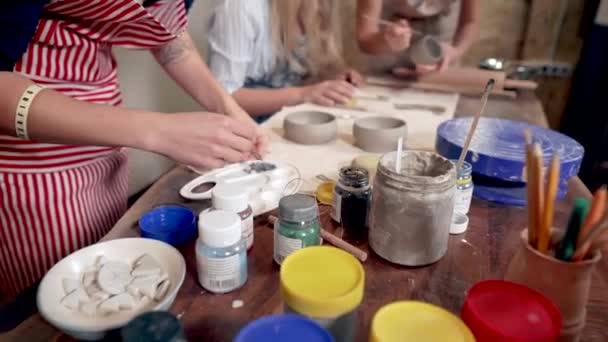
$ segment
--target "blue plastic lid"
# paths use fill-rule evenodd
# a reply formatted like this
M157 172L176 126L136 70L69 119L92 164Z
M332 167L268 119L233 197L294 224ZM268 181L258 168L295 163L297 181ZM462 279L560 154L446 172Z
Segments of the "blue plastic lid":
M261 341L268 342L282 342L286 341L293 342L334 342L333 337L323 328L315 322L302 316L290 314L266 316L249 323L245 328L243 328L239 333L233 342L257 342Z
M176 246L180 245L192 239L197 233L197 216L191 209L176 205L164 205L151 210L144 214L139 221L140 233L142 237L154 239Z

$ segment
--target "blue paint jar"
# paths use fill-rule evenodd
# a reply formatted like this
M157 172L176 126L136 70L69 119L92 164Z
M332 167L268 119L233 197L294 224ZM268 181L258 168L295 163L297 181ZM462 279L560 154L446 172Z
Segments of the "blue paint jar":
M242 235L241 220L238 214L219 210L200 213L199 219L199 238L196 245L196 251L198 278L202 287L211 292L220 294L230 292L243 286L247 280L247 253L246 242Z
M239 333L233 342L257 342L261 341L268 342L281 342L285 341L294 342L333 342L334 340L330 334L318 324L311 320L301 316L292 314L265 316L250 323L244 328Z
M466 215L469 212L473 194L474 186L472 178L472 165L464 160L462 167L457 171L456 188L456 192L454 198L454 212L462 213ZM456 166L458 160L451 160Z

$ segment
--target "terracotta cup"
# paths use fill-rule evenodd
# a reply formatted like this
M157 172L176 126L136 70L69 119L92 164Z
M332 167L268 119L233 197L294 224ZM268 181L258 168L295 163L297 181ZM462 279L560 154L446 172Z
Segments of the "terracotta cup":
M601 258L601 253L595 253L592 258L579 262L565 262L539 252L528 244L528 233L526 228L521 234L521 243L519 248L508 267L505 279L525 285L542 293L556 305L562 315L562 328L559 341L578 341L584 326L586 317L586 306L588 300L593 270L595 266ZM564 233L559 231L554 231L552 238L553 242L559 241Z

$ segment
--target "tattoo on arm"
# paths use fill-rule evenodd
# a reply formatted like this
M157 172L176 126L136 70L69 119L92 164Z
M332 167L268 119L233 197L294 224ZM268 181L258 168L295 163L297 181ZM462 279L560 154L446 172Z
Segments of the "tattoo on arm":
M192 42L186 34L183 34L166 44L158 48L152 49L152 52L158 63L164 66L178 61L180 60L190 52L195 49Z

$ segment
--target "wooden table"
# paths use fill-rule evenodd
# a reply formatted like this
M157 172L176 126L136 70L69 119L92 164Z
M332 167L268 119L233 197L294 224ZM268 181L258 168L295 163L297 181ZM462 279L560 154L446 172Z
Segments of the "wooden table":
M364 265L366 273L366 288L364 300L360 308L358 331L358 341L366 341L372 317L381 306L397 300L421 300L441 306L459 315L466 291L471 285L481 280L502 277L518 243L519 232L527 223L525 208L496 205L474 199L471 210L469 230L465 234L450 237L448 253L438 262L430 266L417 268L409 268L390 264L372 253ZM225 295L213 295L203 290L197 282L194 248L194 241L180 248L187 263L187 276L171 311L180 318L190 341L230 341L242 327L252 320L263 315L281 312L282 306L279 289L278 267L272 262L273 237L271 228L265 218L260 218L256 220L255 243L249 254L249 280L242 289ZM137 220L143 213L159 204L178 203L198 211L209 206L209 202L192 202L183 200L178 194L178 189L196 175L182 167L176 167L161 178L144 194L122 218L104 240L138 235ZM582 341L608 341L608 287L597 271L595 276L588 306L588 317ZM531 93L522 93L517 100L491 99L486 112L490 116L529 121L541 125L547 125L541 106ZM1 340L27 341L46 340L68 340L47 323L37 314L8 334L0 335ZM556 219L558 225L565 225L570 200L578 196L590 197L590 193L576 177L570 183L568 200L558 204ZM476 108L478 100L462 96L456 113L462 115L472 114ZM331 230L335 228L329 217L327 207L321 207L324 228ZM238 299L244 301L244 307L232 309L232 302ZM601 268L603 274L608 274L608 268ZM361 249L370 250L364 243Z

